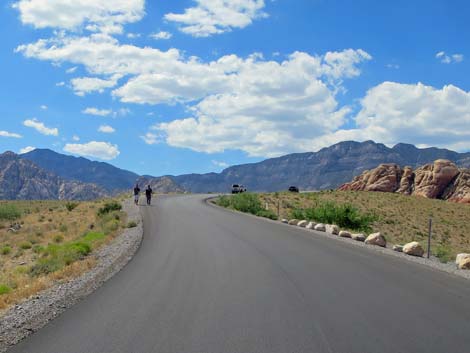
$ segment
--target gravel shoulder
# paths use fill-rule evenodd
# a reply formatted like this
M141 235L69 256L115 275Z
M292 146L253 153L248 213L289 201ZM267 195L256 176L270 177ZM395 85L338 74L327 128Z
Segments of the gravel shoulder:
M0 328L0 352L5 352L10 346L14 345L26 337L40 329L67 309L94 291L123 268L132 258L139 248L143 237L143 223L139 209L133 205L132 200L126 200L123 204L123 210L127 213L129 221L137 222L137 227L126 229L107 246L100 249L93 255L98 261L94 268L80 276L64 283L59 283L11 308L1 317Z
M470 270L461 270L457 268L456 264L452 262L444 263L440 262L439 259L433 256L430 258L412 256L392 250L392 245L388 243L386 248L367 244L347 238L343 238L336 235L325 232L321 232L291 225L290 225L277 221L227 208L222 207L213 202L218 196L213 196L206 199L206 203L210 206L231 212L242 214L248 217L253 217L268 222L277 224L282 227L295 228L301 233L306 236L320 236L332 239L332 240L344 243L347 245L363 248L376 253L381 253L387 256L392 256L400 258L404 260L420 264L434 269L440 271L470 280Z

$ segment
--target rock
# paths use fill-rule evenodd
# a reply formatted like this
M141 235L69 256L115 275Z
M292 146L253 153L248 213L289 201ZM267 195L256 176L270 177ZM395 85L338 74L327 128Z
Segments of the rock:
M301 220L301 221L297 223L297 226L305 228L307 226L308 222L309 221L303 220Z
M326 225L326 232L334 235L338 235L339 233L339 227L336 225Z
M365 243L370 245L374 245L384 247L386 246L386 240L384 236L379 232L371 234L365 239Z
M467 258L470 258L470 254L466 253L461 253L456 256L456 261L455 261L457 265L462 261Z
M416 169L415 173L414 188L413 195L423 196L429 198L439 198L443 194L445 190L453 180L459 173L459 170L455 164L448 160L439 159L432 164L427 164L420 168Z
M400 182L399 187L397 191L399 193L407 195L411 195L413 188L414 178L415 176L413 171L411 167L407 166L405 167L404 167Z
M297 225L299 221L300 220L295 219L291 219L288 223L290 225Z
M320 223L320 224L315 225L314 230L324 232L326 231L326 226L324 224Z
M286 219L282 219L281 222L285 224L288 224L289 221Z
M342 231L339 232L339 236L345 238L350 238L352 237L350 232L342 230Z
M364 242L366 238L367 237L363 234L361 233L357 233L355 234L351 234L351 238L356 241L359 241Z
M393 245L393 251L399 252L403 252L403 247L404 246L400 245L396 244L398 245Z
M404 245L402 251L404 252L403 253L414 256L422 257L424 253L424 249L422 247L418 242L414 241Z
M462 169L459 175L447 189L444 194L442 198L447 200L451 202L462 203L470 203L470 169Z
M370 191L391 192L395 192L399 187L403 172L397 164L380 164L377 168L363 172L362 174L354 178L354 180L350 183L345 184L339 188L341 190Z
M459 269L464 270L470 270L470 258L464 258L463 260L459 262L458 267Z
M317 224L313 222L309 222L306 227L306 229L314 229L314 228L316 225Z

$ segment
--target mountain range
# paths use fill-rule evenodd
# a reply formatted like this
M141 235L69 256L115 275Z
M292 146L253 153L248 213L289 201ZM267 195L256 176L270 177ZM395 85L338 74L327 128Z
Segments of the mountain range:
M418 148L409 144L398 144L391 148L372 141L360 142L344 141L315 152L290 154L281 157L268 159L258 163L246 164L229 167L220 173L190 174L175 176L168 175L160 177L144 176L118 168L108 163L91 161L85 158L68 156L46 149L38 149L20 156L8 151L0 156L0 198L5 199L26 198L30 199L47 198L61 198L84 199L113 195L131 188L137 181L142 187L151 184L156 192L177 192L188 191L197 193L216 192L228 192L232 184L242 184L252 191L275 191L284 190L293 184L303 190L311 190L334 189L349 181L366 170L372 169L383 163L393 163L414 168L441 159L449 160L461 167L470 167L470 153L459 153L445 149L433 148ZM50 185L50 191L45 192L45 185Z

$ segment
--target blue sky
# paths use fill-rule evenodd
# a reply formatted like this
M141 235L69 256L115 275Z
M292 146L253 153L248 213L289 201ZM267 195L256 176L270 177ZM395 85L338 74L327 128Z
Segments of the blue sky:
M422 1L232 0L164 1L124 0L17 0L4 2L0 10L0 50L2 83L0 87L0 150L22 151L26 148L50 148L59 152L105 161L138 173L155 175L218 171L229 165L251 162L292 152L313 151L343 140L373 140L390 145L400 142L470 151L470 78L469 26L470 3L466 1Z

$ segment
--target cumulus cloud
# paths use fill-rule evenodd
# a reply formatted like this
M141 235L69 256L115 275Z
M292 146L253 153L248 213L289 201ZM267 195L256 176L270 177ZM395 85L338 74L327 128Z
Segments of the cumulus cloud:
M51 136L58 136L60 131L56 128L50 128L46 126L43 122L41 122L35 118L32 119L24 120L23 124L24 126L32 128L44 135Z
M71 153L77 155L95 158L103 160L112 160L118 157L120 153L118 146L107 142L102 142L92 141L87 143L81 144L65 144L63 151Z
M21 148L19 152L21 154L25 154L32 151L36 149L36 147L28 146L27 147Z
M114 87L117 85L118 81L121 76L119 75L115 75L108 79L103 79L95 77L87 77L75 78L70 81L75 94L79 96L84 96L87 94L94 92L103 93L105 89Z
M76 135L73 135L72 138L72 140L76 142L80 141L80 137Z
M88 107L81 112L84 114L98 116L103 116L101 117L109 116L111 113L112 115L112 110L108 109L100 109L93 107Z
M162 141L161 136L158 135L158 134L150 132L148 132L144 135L139 137L141 137L141 138L145 143L149 145L153 145L161 142Z
M98 129L99 132L110 134L110 133L114 133L115 131L115 130L112 126L108 125L101 125Z
M15 133L10 132L2 130L0 130L0 137L17 138L22 138L22 135Z
M74 31L79 31L85 28L90 31L97 31L109 33L121 33L123 24L135 22L140 20L144 15L144 10L145 0L76 0L72 1L68 0L21 0L14 3L13 7L19 11L22 23L34 26L36 28L55 28Z
M148 36L156 40L167 40L172 38L172 34L169 32L164 31L160 31L160 32L153 33Z
M48 108L48 106L46 105L41 105L40 108L42 110L47 110Z
M445 51L441 51L437 53L435 57L442 63L447 64L455 63L459 63L463 61L464 59L464 55L462 54L453 54L449 55L444 52Z
M263 10L265 6L264 0L195 0L196 3L194 7L187 8L182 14L167 13L164 18L168 21L175 22L180 26L180 30L195 37L205 37L230 31L235 28L244 28L251 24L256 19L268 16Z
M230 165L229 164L223 161L211 160L213 161L211 161L214 166L222 168L226 168Z

